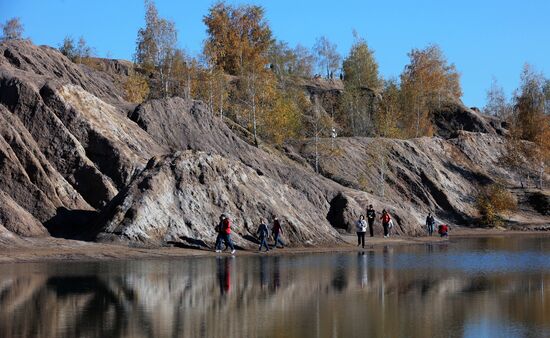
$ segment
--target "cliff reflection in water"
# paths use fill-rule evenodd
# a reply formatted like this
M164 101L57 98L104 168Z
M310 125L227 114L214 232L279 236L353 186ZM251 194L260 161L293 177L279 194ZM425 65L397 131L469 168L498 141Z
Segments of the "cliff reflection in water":
M0 280L0 337L283 337L347 337L360 336L423 337L438 336L455 337L488 335L495 336L547 336L550 332L550 278L548 240L542 239L536 242L538 247L466 241L454 244L399 247L367 252L284 256L224 257L159 261L80 263L55 263L3 265Z

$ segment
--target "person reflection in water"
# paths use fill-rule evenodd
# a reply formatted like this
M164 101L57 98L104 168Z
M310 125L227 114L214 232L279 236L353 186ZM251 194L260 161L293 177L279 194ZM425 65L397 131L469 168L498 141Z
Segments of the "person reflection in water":
M368 272L367 268L368 266L367 259L367 254L364 252L359 252L357 256L357 260L358 266L357 275L358 285L362 288L363 288L367 285L368 281Z
M331 284L333 289L338 292L342 292L346 288L348 284L346 267L346 263L347 259L345 255L340 255L336 257L336 266Z
M217 261L217 276L221 295L228 294L230 292L231 282L231 261L232 257L224 257L222 258L217 258L216 263Z
M273 290L275 293L280 286L280 258L277 256L275 256L273 260Z
M261 256L260 259L259 265L259 270L260 284L262 289L264 289L268 284L268 276L267 261L267 257L265 256Z

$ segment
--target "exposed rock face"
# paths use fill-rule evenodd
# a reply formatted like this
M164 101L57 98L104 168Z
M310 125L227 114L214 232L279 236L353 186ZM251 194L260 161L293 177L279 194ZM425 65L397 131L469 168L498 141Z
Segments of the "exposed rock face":
M67 217L57 217L60 210L71 211L88 211L104 206L124 187L130 182L131 177L142 169L150 157L165 152L152 138L128 118L124 109L127 105L121 99L121 91L109 74L97 72L83 65L76 65L52 48L35 46L26 41L10 41L0 44L0 104L0 151L4 160L0 162L0 187L11 199L41 222L57 227L56 221L67 221Z
M333 226L353 231L356 217L365 212L368 203L373 203L381 209L386 205L380 199L362 191L349 189L333 181L316 174L306 161L290 147L285 148L283 153L267 147L256 148L241 139L220 119L209 114L206 105L197 101L189 102L178 97L164 100L153 100L137 107L130 117L159 142L173 150L188 149L211 152L232 159L240 161L254 170L260 175L264 175L301 193L306 200L317 208L316 212L322 215L326 219L330 211L331 215L328 219ZM399 207L394 207L393 210L402 226L397 232L412 234L419 233L421 229L415 218L406 217L406 211ZM340 194L350 203L344 205L338 203Z
M162 245L172 241L189 245L210 245L215 238L214 225L222 211L229 213L236 222L236 243L249 247L260 218L281 217L286 225L286 239L296 246L339 241L338 230L354 231L354 222L370 203L376 210L389 209L396 222L397 234L421 234L426 210L436 210L443 220L466 223L475 215L472 193L479 186L500 178L513 184L518 179L500 162L504 152L503 125L496 119L491 119L458 104L448 104L434 117L439 137L410 140L376 140L365 138L337 138L333 150L327 152L329 139L321 159L321 175L314 172L311 164L314 157L313 142L297 142L278 150L265 145L256 148L246 142L246 132L211 114L203 103L179 98L152 100L136 107L124 101L120 84L132 65L117 61L99 61L92 67L75 64L51 47L37 47L26 41L11 41L0 44L0 185L0 241L17 240L17 236L45 236L47 231L56 236L78 238L89 235L98 240L150 245ZM312 93L341 90L342 81L316 79L298 84Z
M236 221L233 225L233 239L240 246L251 246L250 237L254 236L261 219L277 216L283 218L285 239L294 244L302 245L333 242L337 240L336 232L316 206L309 202L304 194L264 175L260 175L254 170L238 161L229 160L218 155L211 155L201 152L186 151L182 153L152 159L142 173L116 198L116 202L107 209L104 216L107 220L103 229L98 238L102 240L114 239L151 244L186 241L193 245L199 241L212 244L216 237L214 227L220 214L226 213Z
M444 138L454 138L459 131L465 131L492 134L498 134L502 135L506 133L506 131L503 127L498 119L485 116L480 112L466 107L460 102L449 101L445 102L442 102L441 107L434 113L433 120L435 128L435 134Z
M4 192L0 190L0 236L5 235L7 231L14 234L27 237L39 237L48 235L47 231L37 219L11 199L11 197Z
M436 211L438 217L443 220L461 224L469 224L477 214L475 206L475 195L479 187L496 181L506 182L511 186L520 185L515 173L509 169L503 160L506 150L504 139L498 135L466 132L457 132L456 138L446 140L439 138L423 138L407 140L360 138L339 138L335 140L335 151L321 155L320 170L324 175L353 189L364 190L379 196L383 195L390 205L401 205L410 212L412 218L415 214L418 222L423 222L423 217L429 211ZM296 147L303 156L312 160L314 156L314 148L312 143L299 143ZM329 139L321 141L329 144Z
M0 190L9 195L11 199L27 210L40 222L45 222L54 215L57 208L63 206L73 209L90 209L90 207L74 189L51 165L41 151L37 143L18 118L8 111L4 106L0 105Z
M116 82L111 75L105 72L98 72L84 66L76 64L71 61L61 54L57 49L47 46L35 46L29 41L19 40L15 41L4 41L0 46L0 65L3 74L8 70L16 74L24 74L31 78L30 81L39 87L48 79L55 79L62 83L68 83L80 86L88 92L98 97L120 102L123 97L123 91L121 87L116 85Z

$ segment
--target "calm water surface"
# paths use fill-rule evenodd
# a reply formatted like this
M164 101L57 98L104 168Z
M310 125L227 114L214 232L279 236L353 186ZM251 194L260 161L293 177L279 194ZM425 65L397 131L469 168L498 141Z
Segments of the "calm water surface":
M172 260L79 263L48 263L0 265L0 337L316 337L550 337L550 237L517 237L506 238L455 239L445 243L379 248L366 252L270 256L191 258Z

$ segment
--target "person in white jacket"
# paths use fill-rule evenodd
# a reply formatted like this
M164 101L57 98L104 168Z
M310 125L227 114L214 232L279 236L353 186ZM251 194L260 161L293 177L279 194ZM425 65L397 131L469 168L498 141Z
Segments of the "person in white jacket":
M358 240L358 245L356 246L362 245L362 248L366 247L365 246L365 236L367 229L367 223L364 216L365 215L361 215L359 220L356 223L356 229Z

